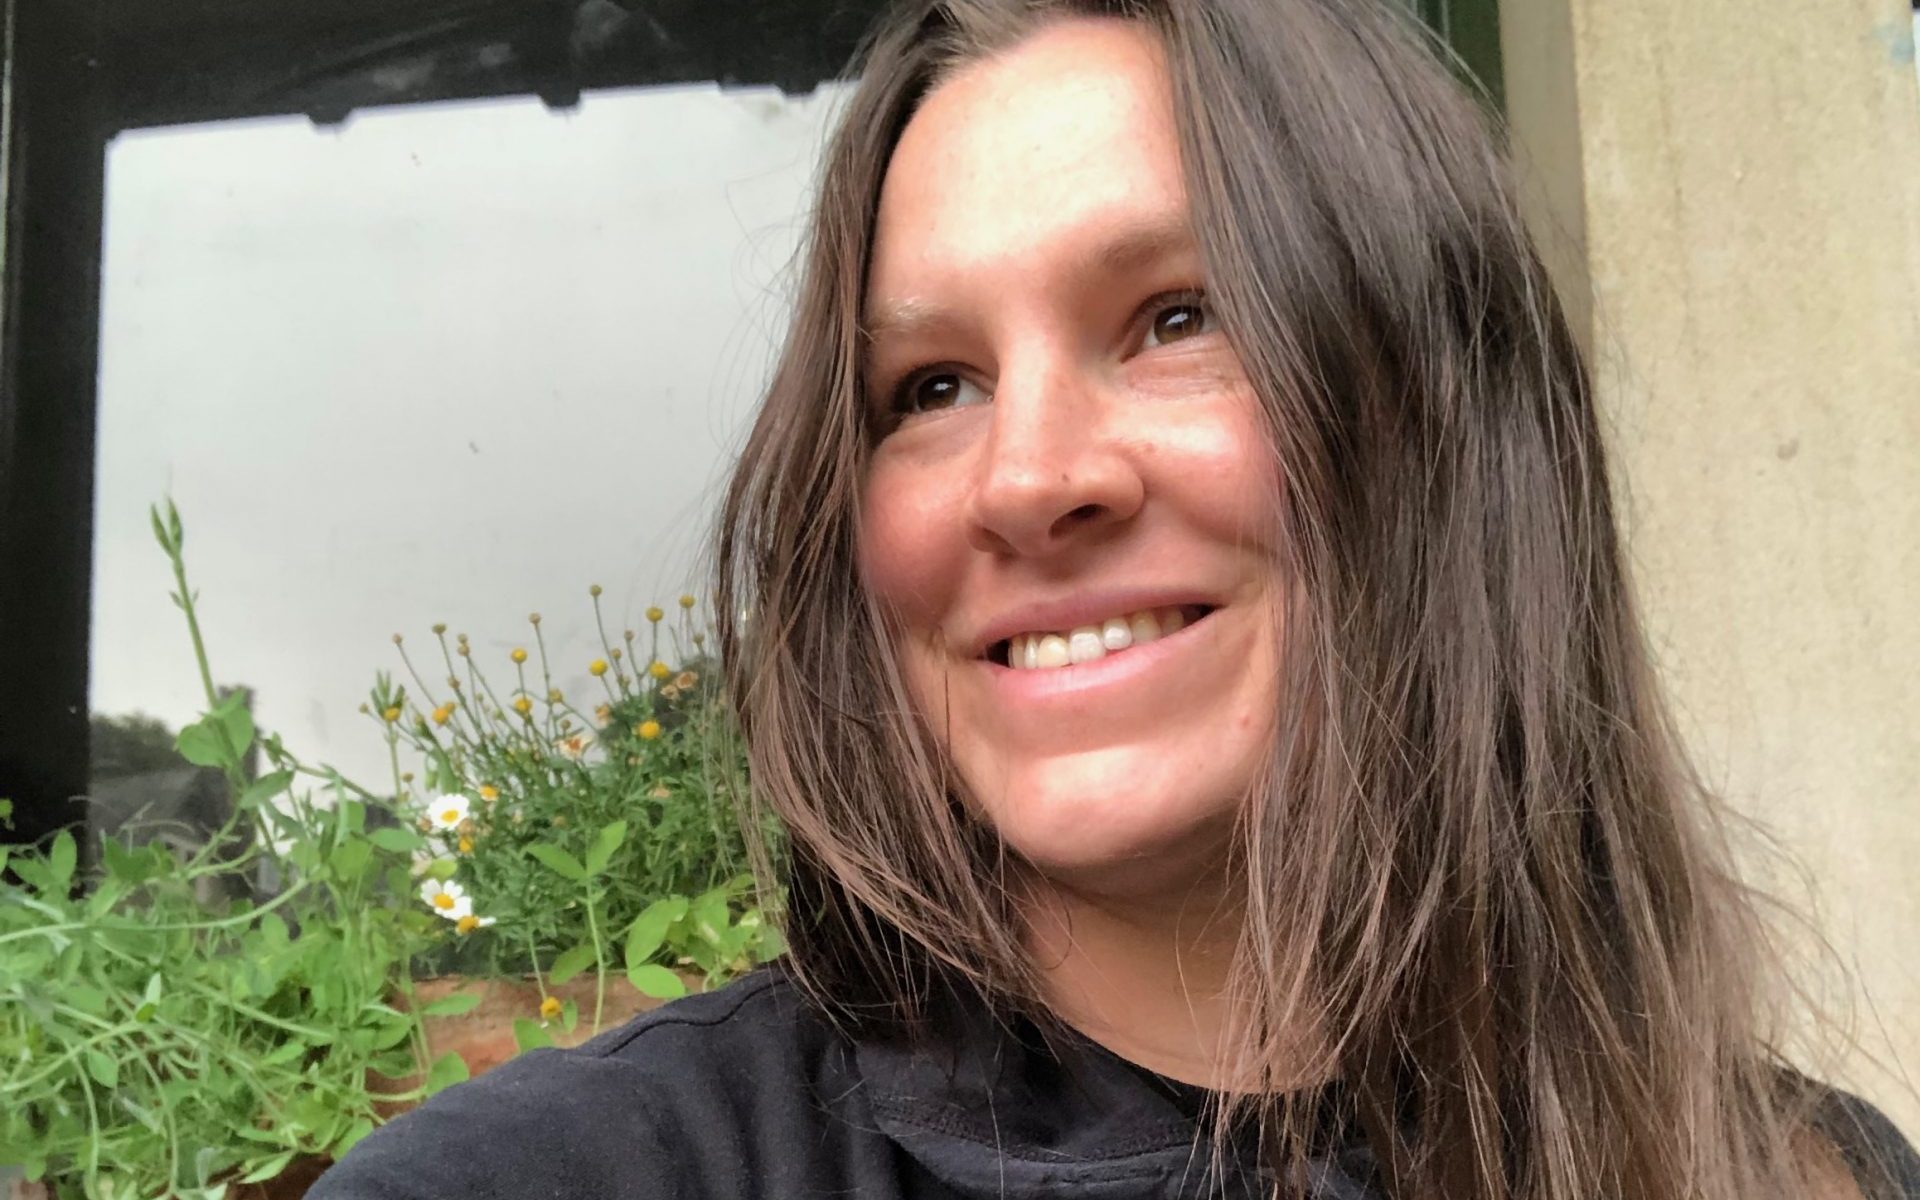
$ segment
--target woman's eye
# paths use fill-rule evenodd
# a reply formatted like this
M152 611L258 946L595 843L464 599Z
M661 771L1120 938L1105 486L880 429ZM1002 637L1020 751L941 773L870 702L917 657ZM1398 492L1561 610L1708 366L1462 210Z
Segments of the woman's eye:
M984 390L959 374L948 370L933 370L912 375L895 389L892 408L896 416L908 416L977 404L987 398Z
M1158 346L1193 337L1211 329L1212 321L1204 302L1196 297L1187 297L1172 303L1162 304L1153 312L1146 336L1147 346Z

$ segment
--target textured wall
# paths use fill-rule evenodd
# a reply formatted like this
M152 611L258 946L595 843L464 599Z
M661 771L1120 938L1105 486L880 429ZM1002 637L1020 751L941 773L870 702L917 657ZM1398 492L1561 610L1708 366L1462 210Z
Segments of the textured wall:
M1632 551L1657 651L1702 770L1739 808L1772 827L1812 876L1816 917L1855 980L1837 1007L1854 1012L1859 1048L1821 1070L1847 1080L1920 1137L1920 624L1920 107L1909 0L1503 0L1509 105L1536 216L1577 318L1587 324L1612 433ZM1806 889L1787 878L1786 898L1807 908Z

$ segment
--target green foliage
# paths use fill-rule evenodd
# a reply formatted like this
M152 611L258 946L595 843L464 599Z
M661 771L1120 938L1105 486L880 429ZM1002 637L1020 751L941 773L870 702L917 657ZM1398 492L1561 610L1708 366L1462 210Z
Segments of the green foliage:
M0 887L0 1060L8 1064L0 1089L0 1162L25 1166L29 1178L50 1177L61 1195L215 1197L231 1179L271 1177L299 1155L340 1154L376 1122L371 1072L400 1078L414 1071L418 1021L391 1003L408 956L424 942L432 918L381 900L376 868L405 868L405 860L375 848L356 830L359 802L347 801L323 811L302 803L294 809L314 865L298 884L258 908L242 905L216 916L201 905L194 882L235 864L180 859L160 845L132 848L108 839L88 888L76 892L77 845L64 830L43 848L11 859L19 884ZM367 849L339 857L364 864L342 872L318 860L356 845Z
M339 1156L374 1128L389 1104L416 1101L468 1077L458 1054L430 1054L422 1022L470 1011L478 994L458 991L419 1008L409 1003L416 972L533 976L544 984L593 973L596 1029L610 977L662 998L682 994L687 970L714 984L782 951L740 868L761 850L778 860L771 833L750 850L727 812L745 781L744 762L683 599L681 629L695 653L677 670L658 664L660 613L650 612L649 669L633 673L635 636L594 666L605 696L590 722L547 684L543 646L539 692L530 691L522 654L504 705L460 641L457 652L440 639L451 683L456 653L469 667L450 698L425 711L383 677L367 711L383 728L393 768L393 793L381 796L301 759L255 727L241 695L216 692L184 563L182 522L171 504L152 513L155 536L169 559L207 700L204 715L174 735L147 719L126 720L130 760L168 740L180 759L224 772L236 799L232 818L194 858L105 838L98 865L82 874L78 843L65 831L33 850L0 854L0 1164L20 1166L62 1198L223 1197L230 1185L270 1180L302 1156ZM207 908L208 876L251 870L269 856L288 886L259 904ZM513 1021L521 1049L547 1047L581 1023L576 1005L548 996L538 1014ZM254 780L243 765L255 744L270 770ZM250 849L238 859L214 854L236 836ZM421 777L400 767L403 748Z
M438 911L445 919L441 945L425 961L437 973L510 974L532 970L557 986L591 970L596 978L595 1029L606 979L620 974L652 996L684 991L676 969L717 982L781 953L779 934L754 904L748 865L757 854L777 859L779 844L771 832L749 847L733 814L747 778L742 747L716 687L717 665L703 655L705 634L693 626L689 596L671 627L664 612L649 609L645 638L628 630L617 645L604 634L597 587L591 591L604 654L587 666L599 692L578 706L554 689L538 614L529 618L531 648L505 655L509 678L498 682L481 666L467 637L435 626L433 647L445 676L431 684L398 635L394 638L411 688L382 675L363 709L388 739L396 787L436 866L434 875L459 893ZM642 923L649 935L636 942L627 932Z

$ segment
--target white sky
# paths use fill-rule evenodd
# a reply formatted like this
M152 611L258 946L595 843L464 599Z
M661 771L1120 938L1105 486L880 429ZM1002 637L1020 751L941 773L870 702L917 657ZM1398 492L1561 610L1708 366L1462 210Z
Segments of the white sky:
M424 652L435 620L468 633L499 681L509 647L527 642L526 613L540 611L562 689L583 695L594 648L587 585L600 582L613 635L687 588L720 480L783 334L792 259L838 88L790 101L771 90L729 91L703 86L590 94L575 112L554 114L532 99L362 113L335 131L287 118L122 134L109 150L105 245L91 687L96 712L146 711L178 725L201 707L185 626L168 600L167 566L148 529L147 506L170 493L179 503L216 681L256 687L256 716L306 759L331 761L377 790L389 774L379 733L356 711L378 668L398 669L392 632Z

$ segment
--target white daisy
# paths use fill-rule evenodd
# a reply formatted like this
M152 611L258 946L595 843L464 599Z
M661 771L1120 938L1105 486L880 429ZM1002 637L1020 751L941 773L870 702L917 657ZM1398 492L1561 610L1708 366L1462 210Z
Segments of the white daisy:
M457 922L472 913L472 902L459 883L429 879L421 887L421 898L434 912L444 918Z
M468 796L458 793L437 796L430 801L427 810L428 818L434 828L441 831L453 831L468 819L471 800Z

